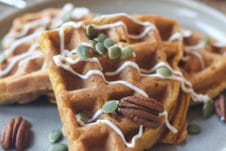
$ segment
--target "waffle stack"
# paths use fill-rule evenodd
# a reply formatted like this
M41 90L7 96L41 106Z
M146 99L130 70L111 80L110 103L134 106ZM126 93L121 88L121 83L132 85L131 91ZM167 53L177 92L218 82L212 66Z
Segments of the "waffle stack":
M46 30L58 27L65 22L70 21L68 20L79 21L84 20L92 18L92 14L87 9L83 8L74 8L72 4L67 4L61 9L49 9L36 13L28 14L18 18L14 20L13 25L8 34L4 38L2 42L3 48L4 49L0 56L2 59L0 63L0 104L23 103L27 103L33 101L38 97L43 94L52 93L52 88L46 70L46 64L44 61L37 39L42 32Z
M0 55L3 60L0 64L0 104L21 103L31 102L41 95L48 95L55 99L63 125L64 135L68 138L69 150L90 151L142 151L149 148L158 143L178 144L185 140L187 133L186 114L191 101L206 103L226 88L225 77L226 67L225 56L226 46L204 35L181 29L176 21L159 16L149 15L142 15L130 16L124 13L98 16L94 18L92 14L85 8L75 8L67 3L62 9L49 9L41 12L23 16L15 20L10 31L3 40L4 53Z
M186 137L186 115L190 100L190 95L180 90L180 81L172 80L168 77L176 77L178 68L179 59L183 54L182 40L171 42L164 41L165 35L158 30L162 28L168 30L166 34L170 35L181 30L175 21L162 18L150 16L143 16L143 21L134 18L125 14L115 14L113 15L104 15L89 21L78 23L68 23L63 25L60 29L46 32L41 35L40 42L48 67L50 79L56 96L57 104L60 115L63 125L63 130L69 141L69 150L92 151L96 150L100 151L127 150L140 151L149 148L157 142L162 142L174 144L183 141ZM123 106L122 100L129 96L148 99L149 98L153 99L162 105L164 110L156 116L160 118L160 124L156 127L144 127L138 123L139 119L135 115L132 119L120 113L120 108L130 110L132 115L142 109L131 107ZM99 40L101 34L106 36L112 40L115 46L121 47L123 55L123 48L130 47L134 48L133 54L126 58L121 57L113 58L110 53L111 47L103 53L99 53L98 49L92 46L90 40ZM111 100L120 100L118 110L112 113L104 113L100 109ZM90 53L89 58L82 56L80 50L81 46L87 48ZM80 120L77 115L86 115L90 119L86 122ZM162 75L158 72L160 68L165 68L170 75ZM96 31L97 37L88 35L91 31L87 30L92 27ZM156 23L151 19L156 18Z

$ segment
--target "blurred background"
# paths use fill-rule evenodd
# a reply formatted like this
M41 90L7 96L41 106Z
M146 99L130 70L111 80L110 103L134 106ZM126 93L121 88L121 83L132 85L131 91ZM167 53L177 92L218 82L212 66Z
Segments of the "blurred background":
M29 5L43 1L47 1L45 0L0 0L0 17L4 16L17 9L25 7ZM222 12L226 15L226 0L195 0L193 1L198 1L202 3L206 4L212 7L217 9ZM8 5L6 4L3 3L8 3ZM165 1L169 1L171 0L167 0ZM186 1L190 1L192 0L188 0ZM11 5L13 6L8 6ZM60 1L62 0L58 0Z

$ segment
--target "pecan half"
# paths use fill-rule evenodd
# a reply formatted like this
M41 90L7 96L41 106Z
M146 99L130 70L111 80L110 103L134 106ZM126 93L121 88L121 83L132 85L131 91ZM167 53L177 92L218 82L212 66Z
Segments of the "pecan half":
M11 147L15 147L17 151L20 151L27 147L29 145L30 131L30 124L25 120L21 117L19 116L12 119L3 127L2 132L0 137L0 141L4 149L8 149Z
M215 110L217 114L221 119L222 121L226 121L226 100L224 94L221 94L217 99L215 102Z
M121 99L118 106L118 112L122 114L124 116L136 122L141 125L143 125L148 128L156 128L160 126L162 122L161 118L159 117L159 113L163 112L164 110L163 106L159 102L152 98L146 98L134 96L129 96Z

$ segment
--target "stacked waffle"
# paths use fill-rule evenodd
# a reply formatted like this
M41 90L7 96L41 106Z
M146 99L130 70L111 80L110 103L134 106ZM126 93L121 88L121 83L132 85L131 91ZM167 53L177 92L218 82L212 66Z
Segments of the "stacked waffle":
M186 115L191 100L195 102L208 102L226 88L224 80L226 62L224 53L226 49L225 45L203 35L184 30L178 25L176 21L158 16L146 15L131 16L124 14L103 15L93 18L86 8L74 8L70 5L65 5L62 10L52 9L19 18L14 23L12 28L3 41L5 59L0 65L0 104L18 103L25 103L30 102L41 95L50 93L55 98L63 126L64 134L68 138L69 150L90 151L141 151L151 147L157 143L177 144L185 140L187 133ZM49 29L43 33L40 37L43 31Z
M34 100L41 95L46 94L52 92L52 90L46 70L46 65L43 58L37 39L42 32L48 29L54 28L58 27L65 22L71 20L75 21L79 21L92 18L92 16L87 9L83 8L73 8L73 5L67 3L62 10L58 9L48 9L41 12L25 15L15 20L12 27L10 31L4 38L2 42L3 48L3 52L1 52L0 57L0 104L22 103L26 103L30 102Z

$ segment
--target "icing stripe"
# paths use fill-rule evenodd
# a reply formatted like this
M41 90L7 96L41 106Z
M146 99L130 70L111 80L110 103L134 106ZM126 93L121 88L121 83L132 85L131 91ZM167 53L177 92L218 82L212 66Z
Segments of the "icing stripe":
M108 18L119 17L125 17L130 20L139 25L146 26L148 26L152 24L149 22L143 22L136 19L125 13L117 13L115 14L109 14L97 16L93 19L95 20Z
M30 35L27 36L17 40L17 41L14 42L10 48L4 51L5 55L8 56L12 54L15 50L17 47L26 42L38 37L43 32L41 31L45 31L42 29L40 29L36 31Z
M115 131L121 138L126 146L126 147L130 148L134 148L136 143L136 140L142 137L143 133L143 128L142 124L139 128L139 130L137 134L133 136L131 142L127 142L125 137L123 133L115 124L108 120L102 119L100 120L98 120L94 123L87 124L86 126L90 126L98 124L102 124L102 123L107 125Z
M132 84L126 81L121 80L112 82L107 81L105 78L103 73L99 70L90 70L85 74L83 74L83 75L76 72L68 65L67 64L63 64L60 59L53 57L55 58L53 58L56 65L63 68L68 71L79 77L83 79L87 79L91 76L93 75L97 75L101 76L106 83L113 84L121 84L127 87L128 87L133 90L145 97L148 97L148 94L146 92Z
M27 57L31 57L33 56L38 54L36 53L40 53L42 52L38 52L34 53L33 51L39 46L37 45L32 45L27 52L21 54L14 57L10 59L9 63L6 68L0 71L0 77L2 77L8 74L9 74L9 73L17 63L18 62L23 60L24 59L29 58Z
M169 130L175 134L179 131L178 130L170 124L170 123L168 119L168 112L166 111L163 112L158 115L160 116L164 116L165 118L165 120L166 126L169 128L167 129L171 129Z

